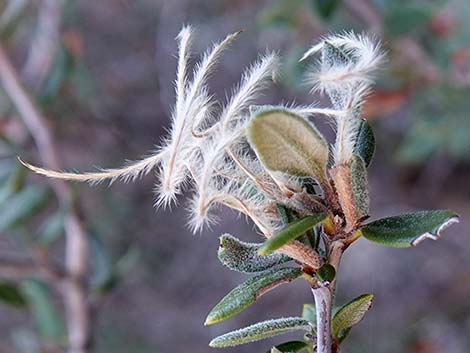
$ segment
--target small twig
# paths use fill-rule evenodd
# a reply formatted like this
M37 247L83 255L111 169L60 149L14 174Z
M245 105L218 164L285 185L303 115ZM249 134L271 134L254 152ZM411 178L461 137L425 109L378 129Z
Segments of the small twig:
M27 278L36 277L42 278L43 280L53 282L60 281L64 274L60 269L48 265L47 267L39 265L39 264L29 261L10 259L0 259L0 277L5 278L11 280L19 280Z
M50 180L50 184L61 204L69 210L65 220L66 243L65 256L65 275L62 287L62 294L65 308L69 342L68 353L86 353L90 338L90 330L89 309L86 298L86 278L88 259L88 242L86 234L72 203L72 194L68 185L62 181L56 180ZM4 89L16 108L23 122L29 131L37 146L39 155L44 165L49 168L59 170L60 166L58 155L49 129L46 120L35 106L23 87L19 84L19 76L9 60L0 43L0 80Z

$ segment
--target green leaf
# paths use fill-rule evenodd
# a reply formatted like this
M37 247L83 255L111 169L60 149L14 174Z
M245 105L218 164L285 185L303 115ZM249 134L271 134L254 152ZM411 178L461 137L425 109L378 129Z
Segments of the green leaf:
M8 177L6 181L1 184L0 191L0 205L4 205L5 202L8 201L11 196L19 191L23 186L26 173L24 168L22 168L16 164L8 172Z
M368 123L366 119L362 120L356 136L354 150L353 152L358 156L364 161L366 168L370 165L372 159L375 152L375 137L372 129L369 123Z
M212 340L209 344L209 346L216 348L230 347L252 342L285 333L297 330L302 330L309 331L313 329L306 320L296 317L287 318L275 319L262 322L231 332L227 333Z
M23 296L15 284L5 281L0 281L0 302L14 307L21 308L26 306L26 302Z
M284 228L270 238L266 240L263 244L258 250L258 255L264 256L273 252L289 242L296 239L314 226L318 223L325 219L326 215L324 213L320 213L315 215L306 217L290 223Z
M47 218L44 222L40 227L38 231L37 240L38 243L44 246L49 246L64 234L64 213L61 209L54 214Z
M314 8L319 15L324 19L329 19L338 7L339 3L340 5L340 0L312 0Z
M283 343L276 346L266 353L270 353L274 352L289 353L295 353L300 352L304 350L308 351L310 347L306 342L302 341L290 341Z
M458 215L452 211L446 210L437 210L433 211L424 211L396 216L377 220L366 225L360 229L365 238L376 243L390 247L403 248L414 246L427 238L435 240L440 237L440 232L451 224L458 222Z
M119 285L123 279L127 278L129 274L135 267L138 262L140 257L139 251L135 246L130 246L126 251L113 266L108 278L107 276L103 282L97 284L100 286L95 288L99 293L104 294L108 293Z
M364 294L354 299L350 302L341 307L338 311L334 316L331 324L333 337L337 340L341 338L341 334L343 330L346 330L359 323L364 317L366 313L370 308L372 304L373 296L372 294Z
M110 279L113 275L113 268L111 258L108 249L105 245L101 236L95 230L89 231L89 241L91 253L91 277L90 284L93 289L97 289L101 288L108 283Z
M367 170L364 161L359 157L353 155L350 166L351 185L351 189L354 202L354 207L357 219L360 219L368 215L369 211L369 198L368 185Z
M42 190L32 186L29 186L8 198L8 207L2 207L0 214L0 233L5 231L14 226L18 225L31 216L43 205L46 200L46 193Z
M243 242L229 234L225 234L220 237L220 243L218 251L218 257L222 264L233 270L245 273L251 273L265 271L275 266L286 262L292 260L290 257L282 254L271 254L263 257L259 256L257 252L261 244L256 244Z
M298 278L303 274L300 268L283 268L281 269L275 269L251 278L231 291L211 310L206 319L205 325L209 325L223 321L231 317L245 309L254 303L261 296L281 284L290 282Z
M43 282L36 280L27 280L22 283L22 291L26 297L34 319L36 328L41 336L51 339L58 343L62 343L65 337L64 326L55 308L49 291L47 287Z
M400 36L408 33L420 27L423 27L432 17L435 12L434 6L431 6L420 1L410 1L402 2L397 1L389 3L391 4L386 11L384 18L384 22L388 33L393 36Z
M41 103L47 103L56 97L61 89L65 84L67 79L70 75L73 68L73 58L68 49L62 44L58 49L54 59L54 62L40 90L40 98Z
M302 317L307 320L311 323L315 324L316 322L316 311L315 306L316 305L308 303L310 304L304 304L303 306L302 313Z
M272 171L279 171L298 176L311 176L321 180L325 180L326 171L326 167L328 160L328 145L324 138L315 128L302 118L285 109L273 109L269 110L265 110L253 116L247 127L247 133L248 141L260 160L266 168Z
M335 269L332 265L328 264L324 264L323 266L319 268L316 274L316 276L320 282L330 282L334 280L336 274L336 270Z

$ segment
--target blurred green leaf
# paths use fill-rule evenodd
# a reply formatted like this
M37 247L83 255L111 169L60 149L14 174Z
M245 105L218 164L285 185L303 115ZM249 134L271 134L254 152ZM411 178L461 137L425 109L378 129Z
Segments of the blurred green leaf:
M375 150L375 137L372 129L370 125L366 120L362 120L360 127L359 127L357 135L355 140L354 153L361 158L364 162L366 167L370 166Z
M255 244L243 242L229 234L225 234L220 237L220 243L218 251L218 257L222 264L231 269L237 271L247 273L259 272L267 270L275 266L286 262L292 260L290 257L282 254L271 254L267 256L259 256L257 252L261 244Z
M94 231L90 231L89 233L90 249L91 247L92 271L91 286L94 288L100 288L104 286L110 279L113 275L112 262L110 257L109 252L103 241L101 237L98 233Z
M340 4L342 0L311 0L312 6L317 13L324 19L329 19L333 14Z
M319 180L324 180L326 177L326 168L329 152L327 143L324 138L315 128L302 118L285 109L280 109L265 110L253 116L247 127L247 133L248 141L260 160L267 169L274 171L279 171L294 175L314 177Z
M387 32L393 36L400 36L408 33L416 29L425 25L432 17L435 12L434 6L420 1L394 1L389 3L391 6L387 6L384 15L384 21Z
M265 353L272 353L274 348L277 352L286 353L296 353L305 350L309 351L310 347L306 342L302 341L290 341L283 343L276 346L272 349Z
M341 307L338 311L334 316L331 323L332 331L332 336L337 340L341 338L341 332L346 330L359 323L364 317L366 313L370 308L372 304L373 296L372 294L364 294L354 299L350 302Z
M281 284L290 282L298 278L303 274L300 268L283 268L281 269L275 269L261 274L251 278L231 291L211 310L206 319L205 325L211 325L225 320L231 317L245 309L254 303L261 296Z
M65 216L63 210L59 210L47 218L41 225L38 231L37 241L40 245L47 246L51 245L55 241L64 234L64 218Z
M270 254L289 242L294 240L320 222L327 216L323 213L320 213L315 215L306 217L298 220L294 222L292 222L270 238L266 240L263 244L258 250L258 255L264 256Z
M58 94L60 90L64 85L69 77L73 69L73 62L74 60L69 51L64 45L60 45L58 49L55 57L54 62L46 78L40 91L39 99L42 103L46 103L51 100L55 98Z
M212 340L208 345L215 348L231 347L260 340L277 335L297 330L301 330L310 331L312 328L307 321L301 318L292 317L290 318L283 318L270 320L262 322L234 331L227 333Z
M16 162L14 165L9 164L9 166L6 171L8 174L7 180L0 185L0 206L7 200L15 193L19 191L23 186L26 174L25 168L20 167Z
M426 238L436 239L440 236L440 232L449 225L458 221L458 215L452 211L446 210L436 210L432 211L423 211L385 218L367 224L361 228L361 232L366 239L382 245L399 248L404 248L414 246Z
M34 186L28 186L10 197L6 202L8 203L8 207L4 207L0 208L0 233L5 231L23 222L28 218L35 214L47 200L47 195L45 191Z
M259 21L262 26L281 26L289 28L296 26L298 19L297 13L301 10L304 5L302 1L294 0L296 1L288 0L279 0L271 3L265 10L261 12L258 18Z
M102 294L108 293L116 287L121 281L127 277L128 275L136 265L140 257L140 253L138 249L134 246L130 246L126 251L112 267L112 271L105 281L100 282L97 290Z
M25 295L34 319L36 328L40 335L53 340L58 343L63 343L65 337L64 326L54 306L51 295L46 285L42 282L38 280L27 280L22 283L22 291Z
M21 308L26 306L26 302L23 296L16 285L14 283L0 280L0 302L14 307Z

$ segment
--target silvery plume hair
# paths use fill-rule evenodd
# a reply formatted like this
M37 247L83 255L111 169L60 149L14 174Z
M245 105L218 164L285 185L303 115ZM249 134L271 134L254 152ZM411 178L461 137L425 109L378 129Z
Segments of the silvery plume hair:
M185 187L194 191L189 207L191 213L189 224L194 231L200 230L203 225L214 222L212 208L218 204L234 209L250 218L265 236L269 237L282 225L275 205L284 204L302 213L302 203L297 200L312 197L305 192L301 178L269 170L256 157L247 142L246 129L252 113L264 108L252 105L260 93L276 75L278 68L277 54L269 52L261 56L244 72L240 81L225 104L216 102L210 92L207 82L222 54L240 32L229 35L206 51L191 73L189 63L193 33L191 26L184 26L178 36L178 59L175 85L176 101L171 114L171 128L168 135L160 146L139 161L129 163L122 168L106 169L90 173L71 173L47 170L22 162L26 166L38 174L53 178L86 182L97 184L107 180L111 183L117 180L132 181L154 170L158 169L157 197L156 204L165 206L174 202ZM278 107L293 112L308 121L309 116L320 114L332 117L336 124L337 135L334 147L334 164L338 165L350 160L352 155L353 141L360 123L358 112L371 84L371 73L383 59L379 46L366 36L346 33L341 35L326 37L307 51L301 60L306 58L331 46L332 53L321 61L308 78L314 90L325 92L332 101L332 108L320 108L315 105ZM289 252L289 247L295 247L297 242L293 242L283 250ZM344 55L348 55L354 60L344 60ZM311 258L313 254L306 254L305 258ZM218 105L223 107L218 110L214 109ZM311 199L313 205L317 200Z

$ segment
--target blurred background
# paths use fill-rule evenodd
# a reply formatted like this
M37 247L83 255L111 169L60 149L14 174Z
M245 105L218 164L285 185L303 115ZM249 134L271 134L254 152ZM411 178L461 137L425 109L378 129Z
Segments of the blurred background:
M162 140L174 100L176 36L182 24L192 24L197 30L195 49L198 53L230 32L246 29L224 57L211 85L214 94L223 101L245 67L266 49L279 51L283 59L283 72L276 85L263 96L261 103L327 101L311 94L302 77L308 65L297 63L302 53L323 34L345 30L365 31L383 40L389 58L385 68L379 73L375 93L370 98L363 113L375 130L378 148L371 169L372 218L419 209L450 208L461 214L461 223L447 230L439 242L428 241L416 248L399 250L376 246L362 239L346 253L339 278L338 303L345 302L362 293L375 293L374 307L359 326L353 330L343 351L353 353L470 353L470 183L470 7L467 0L277 0L267 1L231 0L99 0L1 0L0 5L0 227L0 352L28 353L59 352L66 348L64 308L60 289L47 285L47 280L9 270L8 261L26 263L47 259L54 264L64 263L64 215L70 211L57 201L57 191L45 179L28 174L16 161L17 154L37 164L44 164L32 138L37 129L29 127L15 101L7 66L34 102L53 138L62 168L86 171L96 166L109 167L121 165L125 159L138 159ZM307 286L299 281L263 296L257 305L218 325L203 327L204 319L214 304L246 277L224 268L217 260L218 236L225 231L250 242L259 240L251 224L223 209L220 224L195 236L184 227L187 218L184 199L169 212L154 209L154 178L150 175L135 183L106 186L71 185L90 247L87 303L91 306L91 352L186 352L199 353L216 351L206 346L212 337L262 319L300 315L301 303L313 301ZM282 337L230 349L225 352L265 352ZM329 137L333 135L322 117L316 121Z

